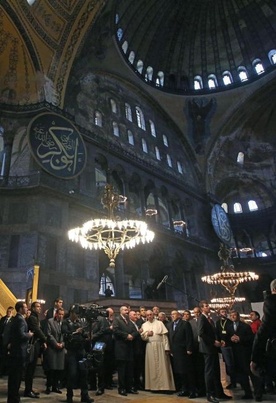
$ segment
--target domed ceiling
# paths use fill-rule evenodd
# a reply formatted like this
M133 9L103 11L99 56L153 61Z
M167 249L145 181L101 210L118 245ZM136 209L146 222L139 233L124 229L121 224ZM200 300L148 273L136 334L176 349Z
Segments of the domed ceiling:
M223 90L251 82L268 73L276 67L276 2L272 0L176 0L172 1L162 0L122 0L117 2L115 22L116 37L122 53L133 70L144 80L149 84L166 91L199 94L206 92Z

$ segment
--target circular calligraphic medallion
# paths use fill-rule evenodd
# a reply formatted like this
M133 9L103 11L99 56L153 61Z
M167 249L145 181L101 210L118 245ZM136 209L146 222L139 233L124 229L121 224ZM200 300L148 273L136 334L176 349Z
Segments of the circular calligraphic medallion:
M232 233L228 217L224 209L218 204L216 204L212 209L211 218L213 227L217 235L224 243L229 244L231 240L232 237Z
M70 179L79 175L86 165L86 149L82 138L76 127L67 119L60 115L52 113L42 113L34 118L29 124L27 130L28 139L31 151L34 158L41 167L50 174L65 179Z

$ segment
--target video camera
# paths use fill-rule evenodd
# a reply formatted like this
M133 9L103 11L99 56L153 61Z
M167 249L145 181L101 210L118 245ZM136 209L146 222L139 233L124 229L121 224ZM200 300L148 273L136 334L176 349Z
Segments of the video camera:
M77 304L75 304L71 307L70 311L72 311L76 313L80 318L85 318L88 322L97 320L97 317L100 316L104 317L108 317L108 313L104 308L103 306L99 306L98 304L92 304L88 307L83 305Z

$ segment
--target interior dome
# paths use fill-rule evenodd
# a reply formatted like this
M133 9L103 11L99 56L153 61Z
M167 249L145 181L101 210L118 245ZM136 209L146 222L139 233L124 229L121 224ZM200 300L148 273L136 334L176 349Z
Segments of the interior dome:
M246 84L255 80L270 72L276 65L276 3L270 0L223 0L219 1L211 0L174 0L173 2L165 0L122 0L117 3L115 14L115 28L118 45L131 68L144 80L149 84L165 91L188 94L200 94L212 91L219 91Z

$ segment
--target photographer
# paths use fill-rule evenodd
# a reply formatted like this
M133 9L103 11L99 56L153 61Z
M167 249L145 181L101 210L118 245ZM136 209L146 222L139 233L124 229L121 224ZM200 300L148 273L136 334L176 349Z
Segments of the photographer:
M91 403L94 401L88 394L88 384L87 380L88 370L82 365L79 364L86 356L85 346L89 336L79 317L79 305L73 305L69 311L69 317L62 322L62 333L64 336L65 346L67 350L66 360L67 388L67 403L72 403L73 399L73 389L76 388L78 383L81 390L81 403Z
M102 354L101 361L100 358L100 351L98 355L98 359L99 365L97 369L98 381L98 387L96 393L97 396L102 395L106 387L110 389L112 384L112 374L115 367L114 346L113 331L112 320L114 312L112 308L107 308L105 316L100 315L94 322L92 326L92 342L94 347L96 342L103 342L105 346L104 350L101 354Z
M270 283L271 294L264 300L263 311L264 315L262 320L262 324L255 336L252 352L252 360L250 366L253 374L259 376L263 373L263 374L271 376L275 378L276 374L276 278ZM255 400L258 401L262 401L262 393L261 389L257 395L256 393Z

